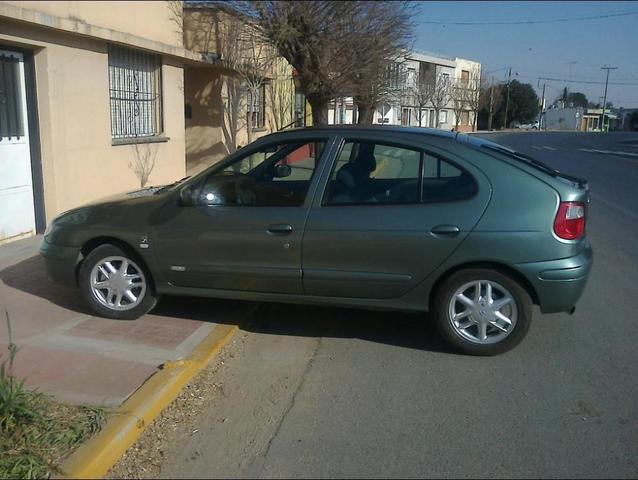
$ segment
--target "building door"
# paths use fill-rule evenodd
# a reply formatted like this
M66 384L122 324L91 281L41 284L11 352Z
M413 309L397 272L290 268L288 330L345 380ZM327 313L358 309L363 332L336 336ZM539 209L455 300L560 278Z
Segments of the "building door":
M34 234L36 229L30 147L28 126L24 58L22 53L4 50L0 50L0 242Z

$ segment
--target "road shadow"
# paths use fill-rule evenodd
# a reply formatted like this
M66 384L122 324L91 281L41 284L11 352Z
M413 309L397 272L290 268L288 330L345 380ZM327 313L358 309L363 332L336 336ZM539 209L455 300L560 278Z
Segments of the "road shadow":
M188 297L163 297L151 314L158 316L237 325L244 330L256 333L305 337L355 338L368 341L422 350L452 353L439 336L426 314L363 310L351 308L323 307L278 303L268 303ZM40 298L73 312L93 315L82 299L77 289L52 284L46 274L43 260L38 254L0 271L0 280L7 286Z

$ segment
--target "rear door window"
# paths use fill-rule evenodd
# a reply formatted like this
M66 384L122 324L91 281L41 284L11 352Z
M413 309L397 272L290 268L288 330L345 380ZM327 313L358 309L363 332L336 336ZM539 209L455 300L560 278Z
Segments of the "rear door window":
M408 148L368 141L346 141L337 158L330 177L324 202L325 205L419 203L419 182L421 166L421 152Z
M474 196L477 192L478 187L473 176L459 166L440 157L425 153L424 158L422 189L421 199L425 203L447 202L460 200Z
M397 204L449 202L469 198L477 193L477 185L475 179L465 170L456 164L440 157L417 149L378 142L346 140L338 155L331 173L324 198L323 205Z

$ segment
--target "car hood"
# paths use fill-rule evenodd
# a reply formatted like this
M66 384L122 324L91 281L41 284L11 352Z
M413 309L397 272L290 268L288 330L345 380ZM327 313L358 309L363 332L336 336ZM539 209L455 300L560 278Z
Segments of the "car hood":
M151 196L158 192L163 186L153 186L128 192L124 192L103 197L86 204L83 206L93 206L103 204L128 202L134 199Z

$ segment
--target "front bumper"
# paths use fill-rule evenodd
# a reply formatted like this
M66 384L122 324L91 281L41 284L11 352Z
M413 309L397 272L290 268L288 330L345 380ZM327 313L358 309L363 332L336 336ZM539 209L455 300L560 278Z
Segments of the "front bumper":
M570 312L576 304L584 291L593 262L592 248L588 245L579 255L563 259L550 261L521 264L515 266L528 280L534 289L542 313Z
M48 277L56 283L72 286L77 286L76 269L80 259L80 249L77 247L64 246L49 243L45 237L40 248L40 253L44 259Z

